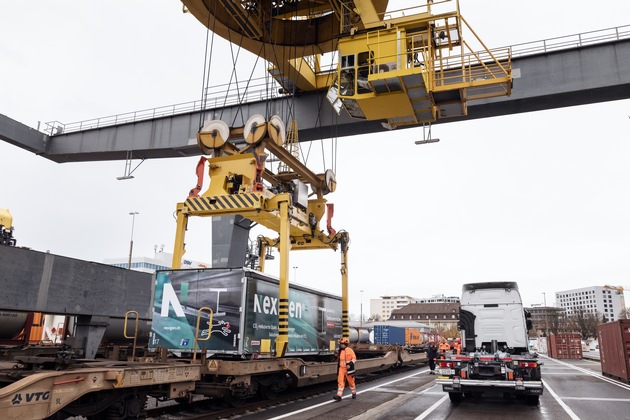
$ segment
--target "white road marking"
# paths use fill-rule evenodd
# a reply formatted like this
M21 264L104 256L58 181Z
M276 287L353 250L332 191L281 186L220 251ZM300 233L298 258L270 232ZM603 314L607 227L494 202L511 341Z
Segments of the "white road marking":
M336 403L332 400L325 402L311 406L275 417L268 419L269 420L277 420L289 417L293 415L309 411L316 408L324 406L328 404ZM414 377L429 371L429 369L425 369L417 373L400 378L395 380L360 391L357 391L357 394L363 394L361 393L372 391L380 388L385 387L391 384ZM346 395L343 399L350 398L350 395Z
M558 403L573 420L580 420L580 419L562 400L549 386L543 379L542 382L543 384L547 390Z
M577 400L584 401L582 400L598 401L619 402L630 402L630 399L612 398L607 398L585 397L563 397L564 400Z
M419 416L414 419L416 420L420 420L424 419L440 405L448 399L448 395L445 395L439 400L426 410Z
M566 376L567 373L566 370L562 372L547 372L547 370L545 370L544 376L545 376L559 375ZM579 372L581 373L577 374L578 376L581 375L588 376L590 375L585 373Z
M564 366L591 376L625 389L630 391L630 385L625 384L617 381L613 379L606 377L599 373L591 371L587 369L575 366L565 362L555 359L550 359L549 357L543 356L544 357L560 364ZM545 374L547 374L546 369L545 370Z
M407 391L390 388L378 388L380 389L376 390L377 392L382 393L387 393L406 394L418 394L418 395L423 393L422 391L418 392L411 391ZM371 390L369 391L373 391L375 390Z

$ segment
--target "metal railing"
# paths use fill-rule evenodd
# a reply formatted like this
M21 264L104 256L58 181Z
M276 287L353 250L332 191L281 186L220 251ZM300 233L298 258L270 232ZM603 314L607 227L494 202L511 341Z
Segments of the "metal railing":
M80 131L171 116L241 104L291 96L280 92L281 86L267 76L237 83L216 85L207 89L206 99L119 114L64 124L57 121L46 122L44 132L51 136ZM519 44L508 47L511 51L512 58L527 56L622 40L630 38L630 25L617 27Z
M46 122L44 132L51 136L129 123L196 112L206 110L210 110L234 105L267 100L288 95L279 93L281 87L271 77L262 77L243 82L222 84L210 87L206 91L206 99L187 102L102 117L69 123L62 123L58 121Z
M552 52L560 50L576 48L592 45L621 40L630 38L630 25L623 26L565 36L513 45L509 47L511 50L512 58L544 53Z

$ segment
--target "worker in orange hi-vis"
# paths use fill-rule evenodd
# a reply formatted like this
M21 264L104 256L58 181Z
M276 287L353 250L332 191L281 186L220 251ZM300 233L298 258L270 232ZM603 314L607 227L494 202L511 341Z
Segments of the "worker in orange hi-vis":
M457 355L461 354L462 347L461 338L456 338L454 344L454 351Z
M353 350L348 347L349 341L346 337L339 339L339 345L340 347L338 359L338 385L337 394L332 398L336 401L341 401L346 382L347 381L352 393L352 399L356 399L355 376L354 378L355 370L356 356Z
M439 351L443 353L445 353L450 351L450 346L446 340L444 339L443 339L440 344L439 347Z

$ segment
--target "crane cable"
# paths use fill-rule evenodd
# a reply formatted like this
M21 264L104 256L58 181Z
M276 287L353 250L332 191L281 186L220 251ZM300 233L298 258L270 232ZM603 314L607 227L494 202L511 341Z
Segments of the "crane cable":
M204 64L202 81L201 102L201 110L198 130L200 131L203 126L206 116L207 98L207 94L206 90L209 84L210 74L212 59L212 55L214 44L215 31L210 29L210 22L211 16L214 16L213 29L216 29L216 20L217 3L215 3L215 13L211 14L208 8L208 16L205 47L204 56ZM212 35L210 43L210 51L208 55L209 33L212 32Z
M215 7L214 14L210 13L210 9L208 9L208 14L206 42L204 61L204 75L202 85L202 112L200 115L199 129L202 128L207 113L208 89L210 85L210 79L212 58L214 43L214 38L217 20L216 16L218 3L215 3ZM232 31L228 26L228 43L229 41L233 68L226 90L218 119L222 119L232 87L233 80L236 89L238 109L233 119L231 126L235 126L239 113L241 116L242 123L244 126L244 118L241 105L245 102L251 80L251 73L248 80L242 95L241 95L236 68L242 45L238 43L238 50L235 57L234 52L234 44L231 39ZM210 32L212 32L212 39L210 47L210 53L208 54L208 42ZM210 28L211 19L214 15L212 30ZM256 64L259 58L257 57Z
M334 122L331 135L331 143L332 169L336 173L337 159L337 129L338 119L335 113L331 110ZM288 104L287 119L295 114L295 100L297 83L294 83L291 95L291 100ZM321 118L321 113L326 95L320 95L316 92L318 98L317 115L315 125L321 127L322 123ZM307 164L312 147L311 141L305 154L299 142L298 149L302 156L302 161ZM297 81L301 74L301 68L306 60L301 60L299 68L293 68L293 74L291 80ZM326 163L324 145L324 139L320 137L321 152L322 158L322 165L326 170ZM271 44L276 62L280 62L277 52L276 43ZM293 42L294 48L293 56L297 57L297 43ZM298 9L296 2L295 18L295 22L299 21L297 14ZM327 76L327 85L329 84L332 73L329 72ZM303 49L305 52L307 42L306 37L304 40ZM278 37L273 37L269 30L270 39L276 40ZM296 31L291 32L294 41L295 41ZM311 51L312 55L315 55L314 45ZM268 94L267 101L269 104L271 100ZM297 25L291 25L292 30ZM267 106L267 113L269 113L269 106ZM276 30L278 30L279 25L276 25ZM310 17L310 8L308 13Z
M231 125L235 126L239 113L243 124L245 123L242 106L245 101L252 78L261 55L265 47L265 43L261 41L261 49L257 57L242 95L241 96L236 68L242 45L243 35L238 46L238 50L235 57L232 39L232 31L228 26L228 37L233 67L221 110L220 119L222 118L233 82L237 93L238 108ZM204 64L204 72L202 86L202 110L200 114L199 129L203 126L207 112L208 95L206 91L209 87L210 79L215 30L217 20L216 16L218 2L215 2L215 10L213 15L208 8L208 16ZM337 136L338 124L338 117L331 108L334 123L331 128L331 142L332 168L336 173L337 161L336 157L338 144ZM269 72L265 72L266 108L265 119L269 119L271 111L272 95L272 78ZM288 119L295 116L295 100L297 84L294 82L290 100L280 102L283 108L285 103L287 104L286 117ZM315 126L322 126L321 114L326 94L320 95L316 93L318 97L317 116ZM308 150L306 154L298 142L298 149L302 157L303 162L307 164L313 143L309 144ZM293 68L293 80L299 80L301 67L305 60L301 60L299 68ZM320 137L322 163L326 169L326 162L323 138ZM277 62L279 62L276 42L271 43L272 50ZM297 25L290 25L291 35L295 41L297 33L294 29ZM271 36L271 28L264 28L273 40L278 38ZM297 14L298 10L296 1L295 22L299 21ZM327 87L333 73L329 72L327 78ZM294 41L294 55L297 56L297 45ZM305 37L303 49L305 52L307 41ZM212 31L210 27L212 17L214 17ZM315 55L314 46L311 54ZM283 109L280 115L286 114ZM210 43L210 53L207 52ZM277 32L280 25L276 25ZM213 32L210 39L209 32ZM271 18L268 23L271 27ZM269 14L273 16L272 9ZM274 5L270 3L270 9Z
M241 36L241 42L238 46L236 57L234 56L233 45L231 38L232 31L228 27L228 40L230 43L230 49L232 57L232 73L224 99L224 103L221 112L221 117L223 116L223 112L228 99L233 79L235 80L235 85L237 96L237 102L238 108L232 121L231 126L235 126L239 113L241 116L241 123L245 125L245 119L243 113L242 106L246 101L249 89L255 69L260 58L260 53L264 47L264 42L261 46L261 49L257 55L257 57L250 74L245 85L242 95L241 96L236 68L242 47L243 36Z

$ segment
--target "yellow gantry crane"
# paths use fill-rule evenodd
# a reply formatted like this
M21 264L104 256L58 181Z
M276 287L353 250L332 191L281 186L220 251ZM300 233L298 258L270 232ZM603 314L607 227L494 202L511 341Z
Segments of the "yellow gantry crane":
M327 89L327 97L338 113L344 108L352 118L383 121L388 128L432 123L439 119L467 116L467 105L471 101L511 94L512 84L511 57L509 48L489 50L461 15L458 0L432 0L420 1L401 10L387 11L388 0L302 0L298 1L240 0L182 0L187 10L212 31L237 45L265 58L271 65L268 71L287 93ZM337 69L322 69L321 58L326 53L334 53L337 57Z
M614 290L616 294L620 295L620 305L622 310L622 314L620 318L625 319L627 319L627 309L625 304L624 293L624 286L616 286L606 285L602 288L607 289Z
M16 246L16 240L13 236L14 228L12 224L13 223L13 219L9 209L0 208L0 245Z
M283 146L286 139L286 129L283 121L275 115L267 121L262 115L254 115L241 127L232 128L220 120L207 121L198 134L197 138L200 149L211 157L202 157L197 166L197 186L191 190L186 201L177 205L177 227L172 268L179 269L185 250L185 234L189 216L207 216L240 215L279 233L277 238L259 237L260 269L264 270L264 256L268 247L276 247L279 251L279 334L275 344L276 355L284 356L288 345L289 277L289 250L332 249L341 251L342 302L342 317L343 335L349 337L348 314L348 287L347 254L350 236L344 231L336 232L331 225L333 206L323 197L336 189L336 180L332 169L316 175ZM284 164L282 172L275 173L264 164L271 153ZM201 193L206 162L210 178L210 184L207 190ZM318 225L327 212L326 232ZM227 140L242 140L243 146L239 148L234 142Z
M286 94L322 90L338 114L345 110L352 118L382 121L387 128L429 124L439 119L466 116L469 101L511 94L512 84L510 49L489 50L459 13L459 0L432 0L420 1L401 10L388 11L388 0L181 0L187 11L211 31L237 46L265 59L269 64L268 72ZM177 204L178 223L173 268L179 268L184 251L184 237L188 217L239 214L280 234L277 238L259 238L259 251L273 245L280 250L280 318L276 354L283 354L287 344L288 254L293 249L342 248L342 285L343 335L348 337L347 276L348 233L334 231L330 226L332 210L323 198L336 187L334 173L315 174L299 161L291 147L285 150L286 127L278 116L268 119L256 114L242 127L231 127L219 120L207 121L197 137L200 150L213 158L202 158L198 167L198 185L185 202ZM264 166L268 151L289 167L274 174ZM206 162L209 167L210 187L201 195L201 180ZM328 207L327 231L320 230L319 224ZM333 56L334 68L323 65L326 55ZM239 148L233 140L244 140L244 146ZM264 258L259 258L260 264L264 268Z

